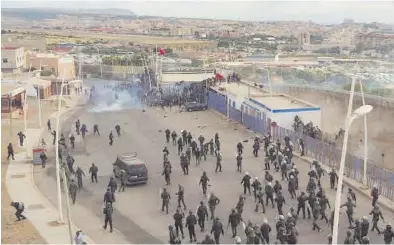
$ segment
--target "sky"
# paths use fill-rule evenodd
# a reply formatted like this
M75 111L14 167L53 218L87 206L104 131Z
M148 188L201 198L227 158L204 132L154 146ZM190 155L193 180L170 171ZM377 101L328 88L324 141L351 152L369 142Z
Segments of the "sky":
M148 15L170 17L206 18L213 19L226 19L246 21L284 21L291 20L312 21L324 24L334 24L341 23L345 18L349 18L359 22L380 22L390 24L394 24L394 1L343 1L339 0L301 1L258 1L246 0L242 1L222 0L199 1L193 0L174 1L164 0L148 1L150 0L122 1L79 0L69 1L54 0L46 1L25 1L14 0L10 1L1 1L1 8L49 8L74 9L85 8L95 9L118 8L127 9L132 11L138 15Z

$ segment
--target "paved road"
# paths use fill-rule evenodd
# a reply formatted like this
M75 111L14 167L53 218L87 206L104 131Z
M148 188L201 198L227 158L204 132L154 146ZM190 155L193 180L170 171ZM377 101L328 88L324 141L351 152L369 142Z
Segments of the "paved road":
M161 212L159 191L165 183L162 173L162 150L165 145L164 132L166 128L179 132L183 129L190 130L196 138L202 133L206 139L212 138L217 131L221 137L224 172L214 174L215 160L212 156L196 168L192 162L189 176L183 176L175 147L169 145L171 162L173 167L172 184L169 188L172 198L170 209L172 214L176 211L176 194L178 184L182 184L185 188L185 200L188 208L195 210L200 200L207 201L198 185L202 171L206 171L211 180L211 186L209 191L213 191L222 200L217 209L217 214L226 225L229 212L235 205L243 190L240 184L243 175L237 172L235 159L236 151L236 143L250 138L254 135L239 125L235 125L224 120L214 112L209 111L203 112L181 113L176 110L164 112L160 109L147 109L144 113L141 108L116 111L119 107L111 106L111 110L98 113L91 112L91 108L84 109L65 125L65 129L74 128L73 122L77 117L91 129L95 122L99 124L102 136L93 136L90 131L84 141L78 138L78 142L74 154L76 164L82 167L87 175L90 164L95 161L99 168L99 184L91 184L86 177L85 188L77 195L77 204L72 207L73 222L82 229L97 243L168 243L167 225L173 223L172 215L167 215ZM148 163L150 180L147 185L126 188L126 192L118 194L115 207L114 222L115 232L111 234L104 232L101 226L103 221L102 208L102 200L105 189L112 171L112 163L118 154L127 152L138 152L139 157ZM326 237L330 232L329 226L323 221L319 221L323 231L319 233L312 231L312 225L310 220L300 220L297 225L300 234L298 243L327 243ZM54 172L54 167L50 165L45 169L35 168L35 180L38 186L53 203L56 199ZM244 211L244 218L260 224L265 216L274 228L276 221L277 211L268 206L266 215L254 212L254 201L252 196L247 196ZM256 158L252 156L252 147L250 143L245 145L244 170L263 180L264 173L262 157ZM356 217L361 217L371 211L371 201L358 194ZM296 160L297 166L301 173L300 178L300 185L301 191L305 189L307 182L306 174L309 166L302 161ZM108 144L108 133L117 124L122 126L124 133L120 138L116 137L112 148ZM281 182L284 189L284 193L287 203L283 210L287 213L291 206L296 207L296 202L292 200L287 192L287 183ZM344 212L340 220L340 237L339 241L343 241L348 224ZM231 230L225 230L225 235L222 239L221 243L232 243ZM377 243L383 240L374 232L370 232L371 243ZM326 190L332 206L335 194L332 190ZM205 234L197 231L198 240L202 240ZM383 209L384 214L391 219L393 214ZM280 179L279 174L272 171L275 179ZM328 186L328 180L326 176L323 181L324 186ZM275 237L276 233L272 231L271 240ZM183 242L188 244L188 237L186 233L186 238ZM210 221L207 227L211 227Z

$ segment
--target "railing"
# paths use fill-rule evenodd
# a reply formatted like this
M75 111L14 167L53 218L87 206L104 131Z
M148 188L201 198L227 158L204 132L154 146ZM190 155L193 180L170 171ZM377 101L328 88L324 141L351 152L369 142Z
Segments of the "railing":
M338 149L333 145L312 138L301 133L286 129L279 126L271 128L269 121L265 114L254 116L249 115L233 107L230 107L229 112L229 118L260 134L272 133L274 140L283 140L286 134L294 144L295 150L299 150L299 140L303 139L305 143L305 154L333 168L339 168L339 164L341 155L341 150ZM394 201L394 173L379 167L368 161L367 170L367 185L370 187L377 185L381 195L382 195ZM349 153L347 155L345 166L345 172L346 176L361 183L363 178L363 159L362 159ZM217 111L227 116L227 110L226 97L210 91L208 94L208 107Z

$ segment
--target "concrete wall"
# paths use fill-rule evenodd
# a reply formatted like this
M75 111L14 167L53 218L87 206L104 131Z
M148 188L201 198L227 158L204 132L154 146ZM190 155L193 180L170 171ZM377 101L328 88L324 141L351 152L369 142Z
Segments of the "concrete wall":
M368 115L368 119L369 157L376 163L390 169L394 169L394 164L388 161L394 156L393 146L394 148L394 110L393 105L386 101L366 98L366 104L374 105L374 110ZM323 91L309 88L291 87L281 87L279 91L315 104L321 107L321 129L325 132L335 134L339 131L340 127L344 127L344 121L347 111L349 99L349 95L327 91ZM364 144L359 141L363 139L363 131L364 125L362 119L354 122L350 132L350 147L358 154L362 156L363 152L360 148ZM362 105L362 99L356 96L353 105L354 109ZM384 158L380 155L384 153Z

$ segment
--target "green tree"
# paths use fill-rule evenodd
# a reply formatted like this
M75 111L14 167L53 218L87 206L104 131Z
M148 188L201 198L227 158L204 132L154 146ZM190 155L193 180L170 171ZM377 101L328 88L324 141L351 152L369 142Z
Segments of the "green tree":
M203 61L201 60L196 59L192 59L192 61L191 66L195 67L199 67L203 65Z
M365 43L361 42L360 42L358 43L357 43L354 51L358 54L359 54L363 51L365 50Z
M354 90L356 91L354 92L361 92L361 87L359 83L356 83L355 86ZM345 84L343 87L344 90L349 91L351 90L351 83L347 83L349 84ZM369 91L362 82L363 88L363 92L366 93Z
M221 40L219 41L217 46L220 47L229 48L230 44L230 42L225 40Z

